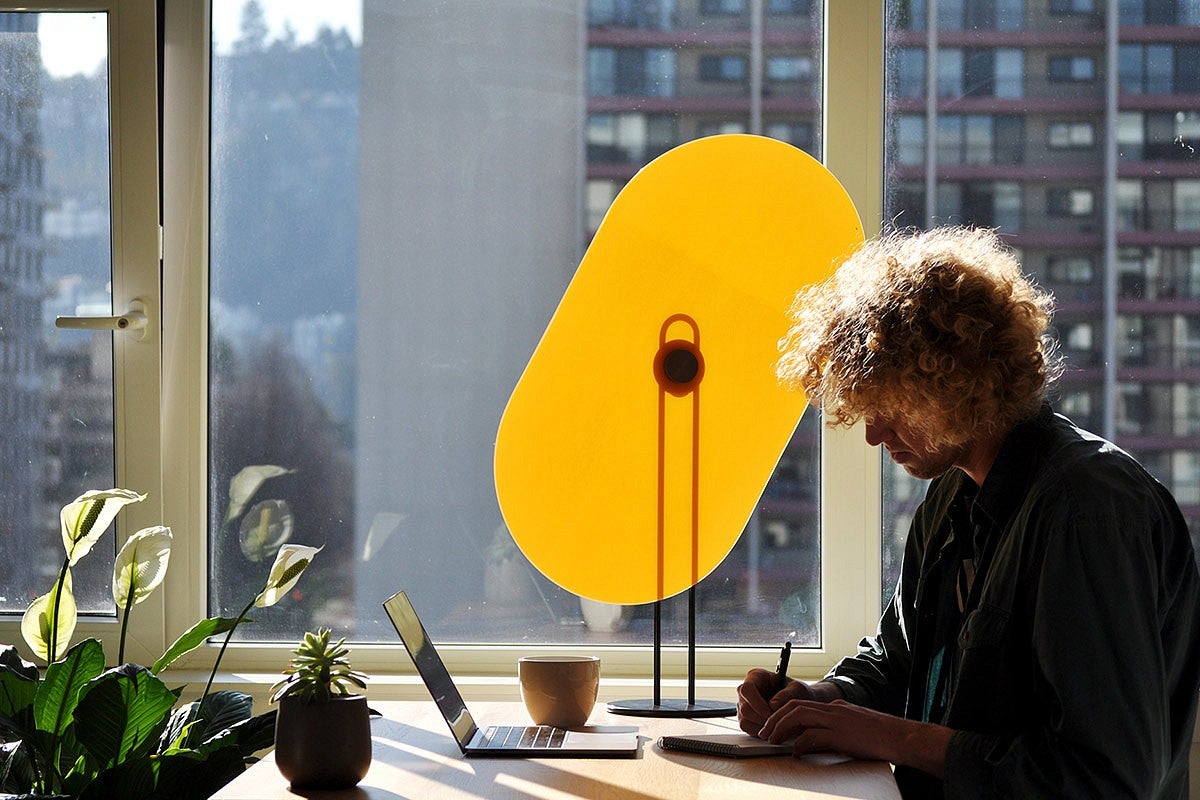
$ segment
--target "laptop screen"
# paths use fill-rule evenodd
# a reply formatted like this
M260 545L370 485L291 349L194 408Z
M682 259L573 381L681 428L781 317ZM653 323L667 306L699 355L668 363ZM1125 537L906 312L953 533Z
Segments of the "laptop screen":
M404 592L398 592L382 604L409 653L421 677L434 699L460 746L464 750L476 731L477 727L452 679L410 602Z

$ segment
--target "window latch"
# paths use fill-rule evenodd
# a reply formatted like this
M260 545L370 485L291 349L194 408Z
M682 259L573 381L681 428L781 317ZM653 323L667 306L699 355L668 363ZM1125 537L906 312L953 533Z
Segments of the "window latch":
M71 329L124 331L130 334L132 338L139 341L145 338L148 328L148 318L146 312L146 305L143 300L136 298L130 301L128 309L124 314L117 316L57 316L54 323L57 328Z

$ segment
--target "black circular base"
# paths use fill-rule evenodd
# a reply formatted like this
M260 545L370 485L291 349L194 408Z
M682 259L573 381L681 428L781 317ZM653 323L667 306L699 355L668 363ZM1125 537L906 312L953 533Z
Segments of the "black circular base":
M679 699L668 699L656 704L650 699L612 701L606 704L607 710L611 713L632 716L680 718L695 718L732 716L736 714L736 704L722 701L700 700L692 703Z

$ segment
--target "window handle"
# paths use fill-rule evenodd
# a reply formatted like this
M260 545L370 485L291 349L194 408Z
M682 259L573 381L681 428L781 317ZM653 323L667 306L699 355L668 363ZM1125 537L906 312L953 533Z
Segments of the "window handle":
M140 299L136 298L130 301L128 310L124 314L117 316L57 316L55 322L56 328L92 330L108 330L129 332L135 340L144 340L148 327L148 318L146 312L146 304Z

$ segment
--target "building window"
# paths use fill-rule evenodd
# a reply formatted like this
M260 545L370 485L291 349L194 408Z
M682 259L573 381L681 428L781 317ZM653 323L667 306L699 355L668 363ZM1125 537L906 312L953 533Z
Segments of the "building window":
M1187 94L1200 92L1200 44L1121 44L1119 51L1119 80L1121 91L1132 94Z
M641 96L672 97L675 91L675 50L668 48L621 48L593 47L588 50L588 93L594 97L621 96Z
M816 156L814 152L814 127L812 122L767 122L764 128L764 133L772 138L789 143Z
M1089 217L1095 212L1095 193L1092 189L1072 188L1052 188L1047 193L1047 214L1056 217Z
M813 76L813 63L811 57L801 56L772 56L767 59L765 71L767 79L774 81L792 81L811 80Z
M897 165L906 166L917 166L923 164L925 160L925 118L920 115L910 114L898 115L895 121L895 135L894 161Z
M958 115L949 114L938 117L938 162L942 164L1014 164L1022 162L1024 149L1023 121L1021 117L1013 115Z
M899 98L918 98L925 96L926 50L914 48L899 48L894 59L893 80L893 95Z
M1091 122L1073 121L1051 122L1048 127L1048 145L1054 149L1088 149L1095 146L1095 124Z
M746 9L746 0L701 0L700 8L702 14L709 15L731 16L743 14Z
M1048 77L1051 82L1090 82L1094 80L1096 75L1096 64L1094 56L1052 56L1049 60L1049 72Z
M1050 280L1057 283L1080 285L1089 285L1093 283L1095 270L1093 260L1085 256L1061 256L1048 259L1047 266L1047 275Z
M974 48L966 49L949 47L940 49L938 53L938 96L945 98L970 97L993 97L1016 98L1023 96L1024 74L1024 53L1017 48Z
M1178 231L1200 231L1200 179L1181 179L1174 182L1173 204L1174 208L1174 229Z
M1091 14L1095 12L1095 0L1051 0L1050 5L1050 10L1052 13L1065 15L1074 15Z
M674 116L658 114L623 113L619 114L595 113L589 115L587 129L587 159L589 163L644 163L663 153L676 143L676 126Z
M766 13L773 15L798 15L811 13L812 9L812 0L767 0L766 9Z
M672 28L675 11L675 0L588 0L588 26L598 27L607 26L639 29L668 30Z
M744 56L728 55L703 55L700 59L700 78L705 81L724 82L738 82L746 79L747 60Z

